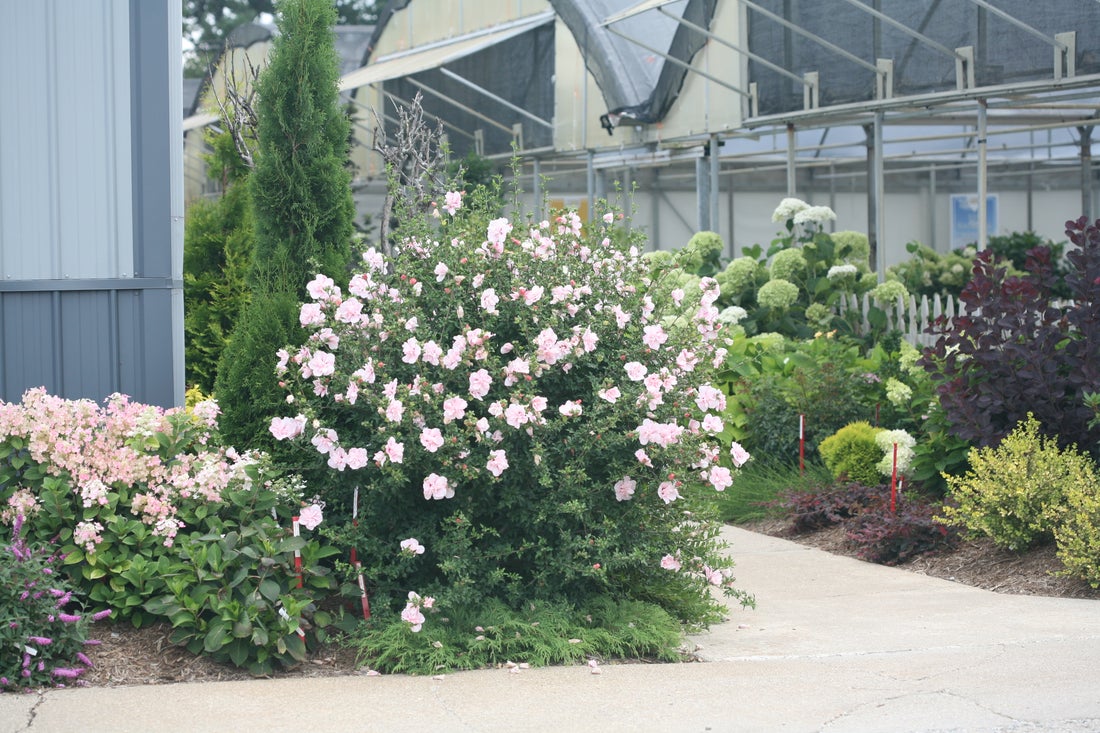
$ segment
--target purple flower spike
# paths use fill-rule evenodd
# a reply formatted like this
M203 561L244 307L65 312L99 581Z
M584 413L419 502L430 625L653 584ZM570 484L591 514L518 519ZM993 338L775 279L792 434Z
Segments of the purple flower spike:
M112 609L106 609L100 611L96 613L92 616L93 621L100 621L108 617L112 614Z
M53 640L46 637L34 636L27 637L29 642L44 646L52 644Z
M87 667L94 667L94 664L88 656L81 652L77 652L76 657L79 662Z
M86 671L84 668L64 668L60 667L52 670L51 674L56 677L60 677L70 679L74 679L78 677Z
M62 613L58 613L58 619L65 623L75 623L81 620L81 616L72 614Z

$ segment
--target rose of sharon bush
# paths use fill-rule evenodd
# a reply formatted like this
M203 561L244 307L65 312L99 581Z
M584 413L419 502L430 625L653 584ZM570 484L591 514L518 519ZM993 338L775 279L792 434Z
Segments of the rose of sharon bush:
M719 347L718 282L705 277L691 293L654 280L629 235L604 223L583 225L575 213L527 226L480 213L464 201L457 217L406 223L393 260L369 249L344 293L322 274L310 286L301 321L312 335L294 355L281 351L278 370L289 392L290 414L272 421L272 434L319 451L332 469L331 485L321 490L330 506L348 502L352 486L360 486L358 526L348 525L344 538L358 547L373 597L419 630L426 605L409 601L410 594L438 597L440 606L500 599L515 606L541 599L565 599L580 606L598 594L656 602L686 621L708 621L715 608L706 588L715 581L744 602L750 599L736 589L700 496L727 487L736 468L717 440L725 395L708 384L725 351ZM415 556L396 548L407 537L416 537L425 550ZM345 458L356 450L374 458L354 471ZM666 556L681 558L672 574Z

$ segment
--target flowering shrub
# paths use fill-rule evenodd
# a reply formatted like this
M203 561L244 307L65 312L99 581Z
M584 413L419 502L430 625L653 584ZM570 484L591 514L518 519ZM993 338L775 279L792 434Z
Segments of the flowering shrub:
M313 540L289 536L290 516L301 503L303 487L294 477L278 477L263 455L238 455L233 449L217 447L217 404L199 401L190 411L161 409L136 403L116 394L102 408L89 400L63 400L36 388L27 392L20 404L0 403L0 520L10 525L20 516L27 517L21 531L35 542L60 546L63 568L96 608L109 608L139 628L153 619L170 619L174 627L173 641L264 673L274 660L289 664L305 656L297 629L322 626L330 619L314 616L314 596L335 587L318 562L333 552ZM294 550L302 554L304 587L298 590L292 568ZM307 506L301 512L308 520L313 509Z
M13 518L12 539L0 547L0 646L0 691L43 686L64 686L77 680L93 664L84 651L87 646L98 642L87 639L88 624L93 620L101 620L112 612L105 610L93 615L85 614L78 606L77 596L63 575L54 572L58 557L28 543L22 534L23 514L19 513Z
M729 562L718 555L717 530L698 500L702 492L726 489L736 470L735 460L719 448L725 397L709 381L720 360L717 281L705 277L693 291L653 277L628 235L615 228L611 212L585 228L574 212L527 225L494 216L478 197L464 197L455 212L403 218L402 239L392 260L370 249L344 293L327 275L317 275L299 317L311 337L296 353L281 352L277 368L289 389L289 415L271 421L274 436L298 441L323 455L333 475L326 499L347 504L351 485L360 485L358 525L347 527L342 537L358 546L375 603L387 604L414 629L432 623L430 611L498 598L513 606L536 599L565 599L582 607L594 597L640 598L662 605L684 620L704 621L714 609L706 588L713 584L746 601L732 586ZM424 552L412 555L398 543L412 536ZM661 567L665 554L680 558L679 571Z

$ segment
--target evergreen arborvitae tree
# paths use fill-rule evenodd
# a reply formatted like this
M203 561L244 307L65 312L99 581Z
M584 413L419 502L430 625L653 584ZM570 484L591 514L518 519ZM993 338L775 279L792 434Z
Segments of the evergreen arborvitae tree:
M225 193L220 199L195 201L188 210L184 244L184 275L187 384L209 394L214 390L218 362L249 299L249 287L245 279L250 269L255 240L255 230L247 182L249 168L244 165L228 133L223 132L208 139L214 151L207 161L212 175L224 181Z
M274 448L268 423L285 404L274 370L277 349L302 341L297 305L305 293L305 286L315 272L342 273L348 269L354 216L347 166L349 125L338 98L339 67L331 27L337 18L331 0L287 0L278 5L280 33L273 43L269 64L257 81L258 149L249 183L256 225L256 242L249 279L253 296L219 365L216 393L224 414L221 424L224 437L238 448Z

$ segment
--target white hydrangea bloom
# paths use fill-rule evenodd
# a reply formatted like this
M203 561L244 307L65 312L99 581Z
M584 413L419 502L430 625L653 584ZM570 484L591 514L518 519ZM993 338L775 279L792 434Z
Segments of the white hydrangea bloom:
M897 471L899 475L903 474L909 467L914 456L913 448L917 442L906 430L883 430L875 435L875 442L884 452L884 456L877 466L880 473L888 477L892 475L893 467L893 446L897 444Z
M854 265L850 264L842 264L831 266L827 273L828 280L838 280L856 276L858 272L858 268Z
M772 219L773 222L785 222L790 219L795 217L798 213L810 207L806 202L796 198L784 198L773 212Z
M834 211L829 206L809 206L797 212L794 216L794 223L801 225L811 223L821 225L828 221L835 221L837 217Z

